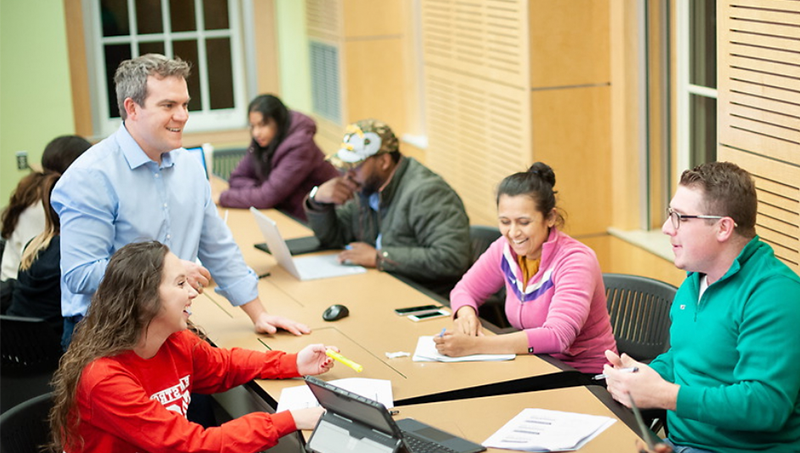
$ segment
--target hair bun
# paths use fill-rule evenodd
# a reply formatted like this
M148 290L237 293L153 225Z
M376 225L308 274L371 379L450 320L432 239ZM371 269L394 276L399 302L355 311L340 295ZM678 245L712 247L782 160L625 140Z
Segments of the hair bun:
M539 177L540 178L551 186L555 186L556 181L554 172L551 167L546 164L542 162L535 162L528 170L528 172Z

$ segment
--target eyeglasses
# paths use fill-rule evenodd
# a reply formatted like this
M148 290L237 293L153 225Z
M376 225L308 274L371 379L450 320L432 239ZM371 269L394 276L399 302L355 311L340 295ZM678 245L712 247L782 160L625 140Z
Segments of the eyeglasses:
M671 208L667 208L667 213L675 230L679 229L681 221L685 219L722 219L728 217L728 216L699 215L691 215L681 214L675 211ZM733 226L738 227L738 225L735 221Z

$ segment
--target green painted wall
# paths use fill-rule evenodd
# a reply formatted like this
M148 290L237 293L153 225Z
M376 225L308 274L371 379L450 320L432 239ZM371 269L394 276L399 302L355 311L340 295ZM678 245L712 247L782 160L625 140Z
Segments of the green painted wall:
M44 146L55 136L75 133L67 50L63 0L1 0L0 5L0 206L6 206L10 195L20 178L28 172L16 170L16 151L28 150L28 161L39 164Z
M310 64L308 48L308 39L305 26L305 0L276 0L276 19L281 89L281 99L292 109L310 113L312 106L310 68Z

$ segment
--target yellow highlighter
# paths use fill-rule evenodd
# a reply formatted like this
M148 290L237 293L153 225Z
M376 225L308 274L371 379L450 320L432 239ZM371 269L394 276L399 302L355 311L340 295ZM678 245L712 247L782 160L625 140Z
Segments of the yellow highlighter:
M330 349L326 349L326 355L331 358L351 368L357 372L363 372L363 366L350 360L346 358L342 355Z

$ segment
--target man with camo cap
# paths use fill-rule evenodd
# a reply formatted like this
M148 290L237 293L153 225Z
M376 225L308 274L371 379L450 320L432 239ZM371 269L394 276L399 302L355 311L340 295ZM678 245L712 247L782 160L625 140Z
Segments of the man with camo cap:
M406 277L444 296L448 296L450 290L469 265L470 253L469 222L461 199L443 179L412 158L402 156L399 151L398 140L388 125L375 119L365 119L348 126L340 150L328 158L343 174L312 189L305 205L310 226L322 244L347 248L338 255L340 261L374 268Z

